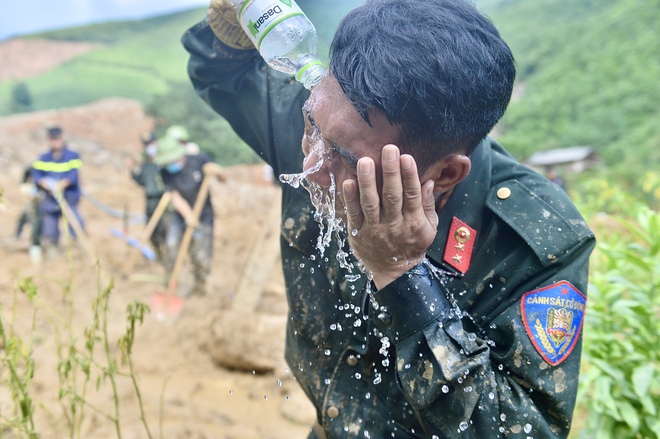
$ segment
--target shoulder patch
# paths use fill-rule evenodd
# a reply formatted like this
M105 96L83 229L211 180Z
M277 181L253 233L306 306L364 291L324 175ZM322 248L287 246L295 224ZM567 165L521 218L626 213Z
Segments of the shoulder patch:
M567 358L575 346L582 328L586 306L586 297L569 282L563 280L552 285L528 292L523 295L521 302L521 309L523 321L527 333L536 349L546 362L554 366L559 364Z

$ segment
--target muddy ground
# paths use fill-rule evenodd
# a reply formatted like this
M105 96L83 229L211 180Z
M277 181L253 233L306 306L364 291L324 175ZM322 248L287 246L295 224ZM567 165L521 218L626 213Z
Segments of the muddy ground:
M111 355L119 362L118 340L126 331L126 305L137 300L149 304L156 293L164 291L168 277L161 266L142 257L129 273L124 270L134 248L110 233L113 228L139 238L145 224L134 222L126 229L121 212L142 213L144 204L140 188L131 180L122 156L139 151L138 135L153 126L139 103L124 99L109 99L72 109L31 113L0 119L0 186L3 190L0 220L3 244L0 248L0 311L5 330L26 342L33 339L31 353L35 362L35 373L28 390L35 404L36 429L43 438L69 438L68 399L58 397L62 389L57 366L71 345L84 352L84 329L93 323L93 299L114 280L108 311L108 342ZM176 438L279 439L305 438L314 418L313 409L291 376L283 359L284 332L287 308L278 252L279 188L263 178L262 166L228 168L230 179L226 183L214 182L211 190L216 213L215 255L205 297L186 296L191 286L189 271L185 267L177 292L185 303L180 315L159 320L152 312L138 328L132 357L151 437ZM42 263L32 263L28 253L29 228L17 242L10 239L27 198L18 188L24 167L46 149L45 126L60 124L72 149L79 151L84 162L80 180L87 196L79 204L92 246L100 260L99 266L94 266L77 242L57 254L45 253ZM85 411L80 438L118 438L114 425L104 414L114 411L113 389L107 377L96 389L97 370L87 387ZM148 438L140 417L136 395L126 366L121 366L116 378L122 438ZM8 369L0 366L0 419L6 423L15 409L7 382ZM29 303L17 287L29 277L37 285L37 303ZM101 341L94 352L94 359L102 368L106 363ZM76 389L82 393L83 375L78 370ZM5 437L16 437L12 430L5 430Z

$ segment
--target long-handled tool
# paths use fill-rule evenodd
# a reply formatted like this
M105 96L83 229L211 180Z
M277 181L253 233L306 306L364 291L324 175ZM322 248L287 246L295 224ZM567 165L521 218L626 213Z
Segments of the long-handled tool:
M145 228L141 239L140 240L140 245L135 247L141 249L141 252L132 252L123 269L123 273L128 275L132 270L140 255L145 253L142 250L153 233L165 211L171 199L171 192L165 192L162 196L157 206L147 224Z
M154 251L148 244L144 244L137 238L124 234L119 230L115 228L110 228L110 234L114 237L118 238L127 243L129 246L140 250L140 253L146 258L152 261L156 259L156 256Z
M54 193L55 197L61 209L64 216L76 234L77 239L80 243L85 253L92 264L97 264L98 256L81 225L77 217L61 193Z
M178 283L178 279L195 230L194 225L187 225L186 229L183 236L174 266L169 279L167 291L163 293L155 293L152 297L151 306L158 320L162 320L167 316L175 316L179 314L183 307L183 299L174 295ZM192 215L195 223L197 223L202 211L208 195L212 175L205 174L202 181L198 194L193 207Z

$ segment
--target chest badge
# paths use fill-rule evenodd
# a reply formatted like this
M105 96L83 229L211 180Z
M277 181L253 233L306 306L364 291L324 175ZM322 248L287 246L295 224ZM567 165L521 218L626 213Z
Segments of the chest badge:
M473 249L477 234L475 230L456 217L453 217L448 237L443 256L443 260L448 264L460 272L465 274L470 266Z
M554 366L559 364L567 358L575 346L583 324L586 305L586 297L569 282L563 280L555 284L526 293L522 298L521 307L523 321L527 333L536 349L546 362Z

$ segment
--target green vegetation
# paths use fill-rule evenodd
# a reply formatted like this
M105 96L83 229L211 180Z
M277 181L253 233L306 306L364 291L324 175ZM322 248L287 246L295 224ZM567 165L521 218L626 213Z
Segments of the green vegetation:
M657 348L660 343L660 271L660 178L656 169L660 160L660 100L657 19L660 14L660 3L656 0L481 0L477 3L489 14L511 46L518 63L517 95L499 126L499 140L520 160L538 150L579 145L591 145L604 160L602 167L568 178L571 195L600 240L591 263L592 271L584 333L583 367L574 437L660 438L660 360ZM159 133L172 124L182 124L190 130L192 139L224 165L259 160L236 136L226 122L210 111L194 93L185 75L186 54L179 42L180 35L206 13L204 8L147 20L104 24L41 34L34 37L99 43L99 47L47 73L24 81L34 110L83 104L108 95L138 98L157 117ZM25 355L25 343L7 337L5 365L17 371L12 386L18 406L11 420L19 431L29 434L33 404L21 387L29 388L30 358ZM298 0L318 28L320 56L327 60L327 48L339 17L362 0ZM19 110L10 107L16 83L0 83L0 116Z
M660 406L660 354L657 348L660 343L660 213L649 209L647 201L650 196L656 205L660 199L660 180L655 173L649 173L642 177L643 196L634 197L602 179L593 179L589 189L577 200L600 241L591 261L592 268L584 333L582 373L578 401L577 419L583 418L582 425L572 436L582 438L660 438L660 422L657 417Z
M235 134L224 120L216 115L194 94L186 74L187 53L179 42L184 31L205 17L206 7L189 10L144 20L113 22L35 34L29 37L53 40L96 43L98 47L65 63L52 71L24 80L23 86L30 91L30 109L39 110L80 105L110 96L128 97L143 102L157 119L157 132L162 133L167 126L174 124L184 125L190 130L192 139L224 165L258 162L258 158ZM314 22L325 24L319 27L319 56L327 61L328 46L336 24L346 11L358 4L355 0L321 1L301 0L300 4ZM0 83L0 116L18 112L13 82Z
M26 85L22 82L18 82L12 87L11 92L11 102L10 107L12 111L18 113L32 110L32 98L30 93Z
M180 44L180 38L185 30L204 16L206 8L199 8L146 20L99 24L33 35L33 38L73 41L100 44L97 48L75 58L48 72L23 80L32 94L32 108L36 110L73 106L88 103L104 97L117 96L136 99L146 104L156 95L166 93L174 83L180 83L185 79L187 56ZM0 83L0 115L8 114L11 82Z
M519 77L518 85L525 89L523 98L513 102L501 124L503 135L499 138L516 157L524 158L536 150L579 145L591 145L602 157L612 177L629 188L640 190L636 183L638 175L660 164L660 111L660 89L657 85L660 69L658 58L657 18L660 13L660 3L654 0L629 0L615 1L575 0L568 2L557 0L490 2L491 16L511 46L518 61Z
M129 303L126 310L126 332L115 342L120 352L120 361L116 358L108 331L111 307L110 302L113 280L104 289L100 285L92 306L92 316L75 315L77 319L91 317L91 323L80 333L74 329L74 305L72 290L72 264L64 287L62 300L69 306L68 320L63 319L40 298L36 284L31 277L25 278L15 286L9 317L4 306L0 303L0 364L3 372L0 376L10 393L11 413L0 413L0 437L23 437L34 439L41 437L35 425L34 416L37 410L46 411L42 403L33 399L32 381L35 375L34 345L38 312L47 314L54 333L58 358L57 369L49 372L58 375L60 384L58 395L61 405L63 423L55 428L67 430L69 438L82 438L84 421L89 410L101 415L114 426L116 437L121 439L122 421L117 381L124 379L131 381L140 412L145 437L152 438L143 406L143 401L137 377L132 361L132 351L136 330L150 311L148 306L140 302ZM31 324L27 333L22 333L16 327L16 309L20 300L19 292L23 294L33 310ZM93 383L97 392L106 392L113 409L108 411L91 403L88 392ZM103 388L109 383L110 390Z

